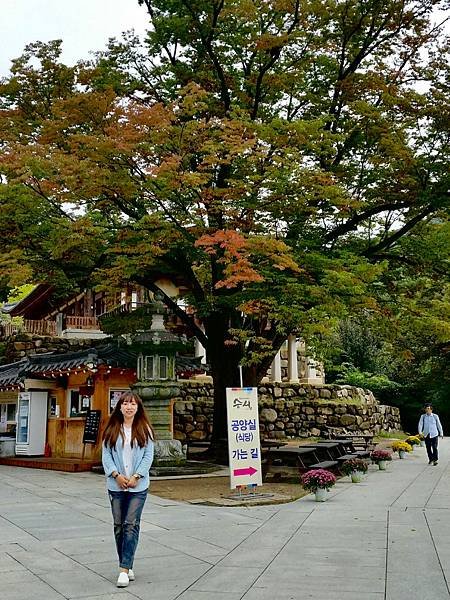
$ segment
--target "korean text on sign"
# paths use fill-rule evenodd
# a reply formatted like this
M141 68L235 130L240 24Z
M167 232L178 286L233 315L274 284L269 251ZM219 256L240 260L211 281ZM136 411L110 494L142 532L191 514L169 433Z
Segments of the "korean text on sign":
M235 488L239 486L262 485L259 428L257 393L257 388L227 388L227 405L230 472L230 487Z

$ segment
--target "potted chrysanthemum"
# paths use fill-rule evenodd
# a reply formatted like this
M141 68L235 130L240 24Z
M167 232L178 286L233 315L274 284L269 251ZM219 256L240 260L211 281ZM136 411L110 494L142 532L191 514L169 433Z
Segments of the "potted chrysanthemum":
M392 443L392 449L394 452L398 452L400 460L404 458L406 453L408 453L412 451L412 446L408 443L404 441L396 441Z
M360 458L352 458L344 462L340 468L341 472L346 475L350 476L353 483L360 483L368 469L368 462Z
M382 449L376 449L372 451L370 456L372 461L378 465L379 470L386 470L386 463L392 460L392 455L389 451Z
M334 474L325 469L312 469L301 475L301 482L303 489L314 492L316 501L326 501L326 495L330 488L334 486L336 482L336 478Z
M408 436L404 441L410 445L413 451L414 447L415 446L419 446L421 441L419 436L418 435L416 436Z

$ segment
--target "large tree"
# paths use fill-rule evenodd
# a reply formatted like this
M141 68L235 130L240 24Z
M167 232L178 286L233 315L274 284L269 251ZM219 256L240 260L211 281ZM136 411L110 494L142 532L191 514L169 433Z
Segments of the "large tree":
M225 386L238 385L238 365L243 363L245 384L257 383L288 334L326 330L331 320L361 307L379 309L374 286L388 269L399 268L405 258L400 242L415 235L417 225L448 217L449 177L448 42L435 18L442 1L356 0L323 2L291 0L139 0L149 19L149 32L143 43L130 34L115 42L92 63L69 68L59 63L59 43L31 45L0 89L3 188L0 194L0 224L7 232L2 246L9 259L32 266L36 274L48 273L62 285L83 285L89 280L117 287L130 280L156 291L155 281L162 275L172 276L204 325L204 331L170 297L163 298L206 347L215 385L214 443L218 444L225 431Z

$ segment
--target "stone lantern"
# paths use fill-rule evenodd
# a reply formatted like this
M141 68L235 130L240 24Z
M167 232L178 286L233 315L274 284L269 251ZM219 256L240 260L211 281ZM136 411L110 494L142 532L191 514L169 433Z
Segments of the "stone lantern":
M180 389L176 379L176 352L188 345L186 339L182 336L176 335L166 330L164 324L165 307L160 303L156 303L153 307L152 323L149 331L136 332L132 337L132 345L138 352L137 367L137 381L132 388L140 395L148 413L155 431L156 438L155 447L155 455L152 472L156 473L166 471L170 472L170 468L182 466L186 461L186 453L180 441L175 439L173 433L173 398L179 395Z

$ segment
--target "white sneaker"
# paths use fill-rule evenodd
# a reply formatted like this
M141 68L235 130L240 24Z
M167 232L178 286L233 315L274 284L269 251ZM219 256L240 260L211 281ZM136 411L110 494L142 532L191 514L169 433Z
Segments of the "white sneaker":
M129 569L128 574L129 581L134 581L135 579L135 575L132 569Z
M129 575L125 572L120 572L117 581L116 586L119 587L127 587L129 583Z

